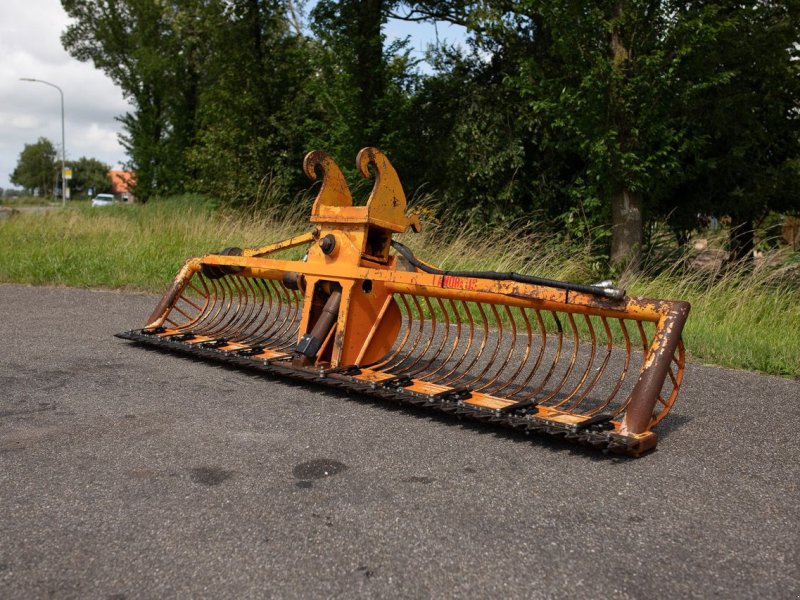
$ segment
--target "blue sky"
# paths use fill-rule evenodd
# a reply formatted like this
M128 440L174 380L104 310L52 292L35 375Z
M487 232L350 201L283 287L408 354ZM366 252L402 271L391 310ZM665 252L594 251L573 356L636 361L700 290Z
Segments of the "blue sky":
M418 59L424 59L425 52L429 44L435 44L438 38L439 43L454 43L463 45L466 39L466 30L462 27L442 22L436 24L430 23L413 23L395 19L390 19L385 28L386 42L390 43L397 39L402 39L409 37L413 56ZM420 69L424 72L431 72L430 65L421 62Z

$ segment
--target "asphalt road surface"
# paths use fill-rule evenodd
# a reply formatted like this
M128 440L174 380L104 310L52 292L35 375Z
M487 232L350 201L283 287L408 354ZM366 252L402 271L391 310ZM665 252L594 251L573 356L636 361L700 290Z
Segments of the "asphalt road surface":
M799 468L800 382L690 364L682 393L670 417L661 424L659 450L641 459L614 458L544 438L530 438L332 390L285 382L139 347L112 337L115 332L140 326L157 300L151 296L0 284L0 598L351 598L355 597L442 598L800 598Z

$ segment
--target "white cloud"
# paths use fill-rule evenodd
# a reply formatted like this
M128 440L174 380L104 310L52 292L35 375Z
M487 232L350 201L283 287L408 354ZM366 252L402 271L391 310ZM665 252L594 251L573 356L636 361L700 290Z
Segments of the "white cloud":
M40 137L48 137L59 149L61 144L60 96L56 90L43 84L20 81L21 76L45 80L61 87L64 93L65 115L65 134L67 161L85 156L99 159L112 165L126 161L125 151L118 143L117 135L122 128L115 118L131 109L119 89L100 71L90 63L82 63L71 57L61 45L60 38L69 21L58 0L27 0L23 2L3 2L3 19L0 25L0 187L11 187L9 178L26 143L33 143Z

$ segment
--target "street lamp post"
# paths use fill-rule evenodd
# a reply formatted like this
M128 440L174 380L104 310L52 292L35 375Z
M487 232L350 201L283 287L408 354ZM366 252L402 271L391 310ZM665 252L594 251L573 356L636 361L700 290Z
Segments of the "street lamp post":
M66 190L65 167L65 137L64 114L64 97L62 89L58 86L49 82L32 78L20 78L21 81L37 82L44 84L57 89L60 94L61 100L61 118L62 140L61 169L61 175L62 185L61 189L62 199L62 207L66 207Z

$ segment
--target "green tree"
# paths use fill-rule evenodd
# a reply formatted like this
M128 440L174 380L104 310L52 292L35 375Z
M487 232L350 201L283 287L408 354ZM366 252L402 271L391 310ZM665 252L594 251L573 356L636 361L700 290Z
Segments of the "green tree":
M313 11L313 22L315 33L325 45L336 53L337 62L352 94L349 120L363 132L365 145L378 142L384 125L380 112L387 85L387 68L384 52L384 36L382 31L391 1L381 0L319 0Z
M797 2L700 2L613 0L591 4L572 0L481 3L454 0L442 2L412 2L408 18L441 18L468 25L476 46L488 55L509 57L514 64L503 80L519 93L535 146L555 157L577 158L575 177L566 182L568 198L583 197L580 207L571 202L567 214L576 209L601 217L611 227L611 262L636 268L640 257L645 219L677 206L696 209L696 205L675 193L692 178L698 194L715 195L711 180L727 177L715 204L737 214L756 197L762 206L769 195L746 164L753 160L768 173L771 166L784 172L787 158L797 155L797 8ZM766 175L764 182L792 181L792 177ZM728 128L714 104L725 106L723 115L735 125ZM750 189L746 203L737 190Z
M47 139L41 136L35 144L25 144L24 148L20 155L16 166L10 177L11 182L24 188L30 192L37 190L43 195L53 193L58 175L58 169L56 165L56 150L53 144Z
M87 194L89 189L94 190L94 193L103 193L111 191L111 182L108 175L111 168L108 164L93 158L82 157L72 162L73 178L71 182L72 189L79 193Z
M595 199L585 193L584 165L574 151L563 145L557 147L547 120L531 113L530 98L517 82L520 64L534 56L544 65L549 61L545 36L517 33L503 37L503 44L487 36L485 26L477 20L477 3L453 2L415 2L399 7L393 16L414 22L427 19L444 20L470 27L471 35L467 48L439 46L428 51L436 73L422 79L411 97L412 107L401 136L415 159L408 162L412 167L406 180L435 194L450 212L480 223L521 226L527 221L542 226L553 227L583 237L602 223L591 211Z
M193 189L214 195L233 204L249 204L264 195L268 180L284 191L289 180L300 182L297 166L316 130L322 130L332 117L320 108L326 100L308 94L307 83L315 74L311 43L296 31L287 20L283 3L252 0L232 0L217 3L207 16L204 41L210 49L203 64L203 78L196 119L195 141L188 155L189 165L195 174L192 184Z
M160 2L152 0L62 0L62 6L72 21L62 36L62 44L75 57L83 61L91 61L117 84L135 109L119 118L125 132L120 138L130 157L130 165L137 173L136 195L144 202L155 193L173 193L183 190L187 176L185 161L186 152L194 138L194 120L199 90L199 75L196 52L198 40L204 33L192 27L202 20L205 3L201 0L180 0L173 2Z
M688 119L689 137L699 141L684 164L684 179L671 196L663 199L657 209L662 215L671 212L676 230L692 229L698 212L731 216L730 259L737 260L752 257L755 224L771 210L790 212L800 210L800 170L797 165L800 154L800 49L797 44L800 34L800 2L789 1L740 3L726 2L707 3L705 10L718 25L714 41L701 47L690 68L696 72L709 63L717 70L718 83L698 90L682 108Z
M544 140L555 153L577 155L583 165L573 184L586 201L581 207L592 213L601 213L611 229L610 259L613 264L637 269L643 240L645 193L680 171L680 160L686 148L686 132L665 116L671 97L680 96L693 79L686 80L680 66L688 47L668 48L673 25L665 15L664 3L619 0L592 5L567 0L553 3L521 1L512 17L488 14L485 37L494 36L500 45L528 43L534 51L520 61L517 75L509 80L526 100L530 118L545 123Z
M311 43L316 55L315 64L322 76L308 81L309 97L328 100L320 108L326 114L324 121L331 124L312 138L315 146L325 148L340 158L342 167L347 171L352 168L352 159L360 148L371 145L380 147L389 154L410 190L414 187L420 156L419 149L408 136L419 123L418 115L413 114L415 97L422 79L417 70L417 61L411 58L408 40L397 40L387 45L384 33L387 19L398 0L321 0L311 12L311 27L315 36Z

